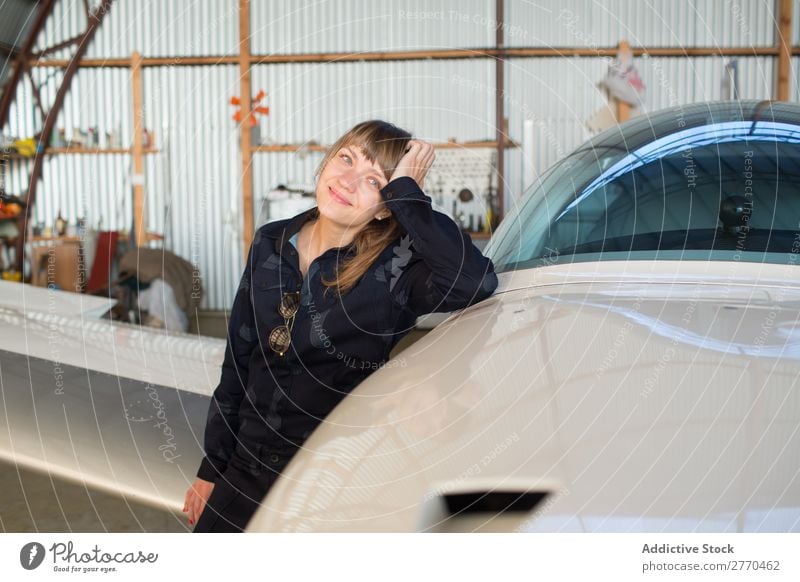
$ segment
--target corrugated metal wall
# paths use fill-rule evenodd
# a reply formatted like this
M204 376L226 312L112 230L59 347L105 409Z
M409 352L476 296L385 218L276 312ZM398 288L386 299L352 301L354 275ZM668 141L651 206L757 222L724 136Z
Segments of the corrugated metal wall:
M159 153L146 157L146 208L149 229L166 233L166 247L197 264L207 285L206 309L228 308L242 266L240 161L237 132L228 99L239 92L237 65L185 67L177 60L170 66L144 69L145 125L154 132ZM373 117L389 119L432 141L494 139L494 62L488 58L468 61L258 65L252 69L252 93L264 88L272 114L260 124L263 139L272 143L330 142L357 121ZM625 37L635 46L771 46L774 42L774 0L699 0L691 2L643 2L635 0L565 0L533 3L525 0L506 0L505 38L507 46L612 46ZM367 4L343 0L307 2L276 0L251 2L252 52L256 54L487 47L495 42L494 2L490 0L444 1L408 0ZM585 122L605 101L596 84L605 76L606 58L511 59L506 65L505 107L512 139L521 142L524 120L535 120L536 145L532 160L523 161L540 172L588 138ZM238 2L234 0L116 0L90 48L88 58L128 57L135 49L145 55L166 57L236 55L238 50ZM108 228L129 228L131 221L131 159L126 155L48 157L34 218L51 225L59 209L72 219L81 215ZM68 130L97 126L100 132L118 131L127 145L132 134L130 72L123 69L82 69L76 77L57 125ZM724 58L706 57L689 59L645 58L636 62L647 88L646 109L720 97ZM254 194L256 210L263 195L279 183L311 186L321 154L259 153L254 155ZM768 98L773 92L774 61L770 58L739 58L739 92L745 98ZM39 43L43 47L79 33L85 25L82 0L59 1ZM28 136L37 130L30 87L22 86L6 132ZM524 188L521 150L508 150L506 172L509 209ZM49 68L34 70L46 102L52 99L62 74ZM12 192L26 189L26 162L12 164L7 181ZM800 45L800 0L795 3L794 40ZM793 71L800 70L800 59L793 59ZM799 97L795 75L793 96Z
M143 77L146 124L156 132L156 142L162 153L147 157L147 185L148 225L153 225L154 218L162 223L167 248L198 266L203 277L208 306L221 309L230 301L242 269L240 180L239 133L230 116L232 111L227 99L239 93L238 66L222 66L145 68Z
M771 46L773 42L773 0L601 0L563 0L544 2L532 2L528 0L506 0L507 42L508 46L606 47L615 45L622 39L627 39L632 45L660 47Z
M798 75L800 75L800 57L792 57L792 68L791 77L792 89L791 98L794 102L800 100L800 86L798 83Z
M700 0L680 2L633 2L626 0L567 0L544 4L552 9L543 9L542 4L518 0L507 0L506 39L507 46L604 47L614 46L623 38L633 46L698 47L772 46L775 41L774 0ZM523 182L523 164L530 164L537 175L591 136L585 122L607 102L597 84L606 74L609 60L598 58L537 59L513 59L506 65L507 93L505 104L511 138L521 141L523 120L534 119L537 146L531 160L523 160L521 150L509 150L506 176L508 201L511 206L528 185ZM652 111L674 105L721 98L723 73L727 59L719 57L687 58L639 58L635 64L647 88L645 110ZM738 62L738 83L741 98L772 98L775 59L762 57L739 57ZM800 2L795 2L794 13L796 31ZM795 32L795 44L800 44L800 39Z
M0 12L2 16L0 20L0 45L9 48L20 48L26 37L33 20L32 15L35 11L35 4L29 0L4 0L0 5ZM10 69L4 61L0 66L0 85L4 82L10 73Z
M253 41L252 52L262 54L282 54L328 52L358 52L380 50L403 50L476 47L485 47L494 43L494 30L488 24L494 14L494 0L413 0L373 2L356 2L344 0L299 2L290 0L274 0L267 2L253 2L251 7Z

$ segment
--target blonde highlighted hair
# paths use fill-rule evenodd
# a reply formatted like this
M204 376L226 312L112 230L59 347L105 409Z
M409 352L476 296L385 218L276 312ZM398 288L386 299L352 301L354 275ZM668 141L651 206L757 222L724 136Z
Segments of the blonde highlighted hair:
M379 120L361 122L339 138L327 152L317 171L318 176L330 160L344 147L359 147L370 162L377 162L384 171L385 180L389 181L397 165L405 153L408 143L412 138L410 133L390 123ZM355 252L353 257L343 262L338 268L336 278L330 281L323 278L322 282L326 289L335 288L340 296L351 290L390 242L401 234L401 229L392 214L382 220L373 219L358 232L353 241Z

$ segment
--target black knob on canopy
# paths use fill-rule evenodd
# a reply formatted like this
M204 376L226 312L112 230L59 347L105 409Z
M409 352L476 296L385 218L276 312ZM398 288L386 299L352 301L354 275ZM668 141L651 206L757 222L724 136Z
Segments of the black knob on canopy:
M726 230L732 230L736 231L740 228L745 227L749 221L753 206L751 201L743 196L737 195L732 195L723 200L720 207L719 217Z

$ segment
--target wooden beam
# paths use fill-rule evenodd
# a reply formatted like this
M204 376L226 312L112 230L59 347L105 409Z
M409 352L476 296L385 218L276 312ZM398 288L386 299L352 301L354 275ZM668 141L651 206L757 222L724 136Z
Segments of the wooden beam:
M778 17L776 29L776 49L778 53L776 68L776 87L775 98L779 101L787 101L791 99L791 64L792 20L793 0L776 0L776 8L778 12Z
M424 51L367 52L361 53L322 53L271 55L249 55L250 65L267 64L351 62L437 60L461 60L487 58L515 58L612 57L617 54L617 47L595 48L563 47L526 47L497 49L489 47ZM763 47L632 47L633 56L670 57L714 56L745 57L778 56L778 47L767 46ZM173 57L150 57L143 59L142 67L224 65L237 65L241 59L236 56L177 56ZM130 68L130 60L123 58L87 59L80 63L81 68ZM32 60L29 66L63 68L70 64L68 60L55 59L51 60ZM800 46L792 47L792 54L800 55Z
M347 53L292 54L282 55L253 55L251 64L314 63L326 63L344 61L395 61L487 58L522 58L526 57L553 58L574 56L587 57L614 57L617 53L617 48L543 47L492 48L479 47L474 48L415 51ZM702 56L769 56L777 54L776 47L636 47L632 49L635 57L643 55L671 57Z
M25 70L30 83L31 87L37 107L41 115L41 118L44 119L48 115L44 109L43 103L39 89L31 72L29 68ZM49 140L49 138L45 140L46 144Z
M134 52L131 58L132 65L131 70L133 93L133 138L132 149L133 175L132 179L133 187L133 236L136 246L144 246L146 242L146 225L145 206L143 132L144 127L143 116L142 75L141 53Z
M253 184L252 165L251 128L249 122L249 113L251 109L251 92L250 69L251 58L250 51L250 21L249 0L239 0L239 33L240 37L239 48L240 99L243 118L240 128L240 143L242 166L242 218L243 224L242 235L243 249L246 258L252 241L254 228L253 205Z
M56 44L49 47L39 52L34 53L33 55L36 59L40 59L45 56L59 51L72 45L80 43L82 41L83 35L79 35Z
M239 60L237 56L203 57L191 57L178 56L174 57L147 57L142 60L142 67L157 67L219 65L233 65L238 64ZM129 58L109 58L107 59L86 59L80 63L82 68L130 68L131 63ZM30 67L47 67L62 68L69 64L69 60L55 59L32 61Z

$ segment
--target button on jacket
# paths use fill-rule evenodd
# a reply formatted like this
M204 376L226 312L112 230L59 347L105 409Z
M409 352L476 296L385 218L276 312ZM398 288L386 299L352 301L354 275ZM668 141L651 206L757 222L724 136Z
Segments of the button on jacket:
M355 286L340 298L334 288L325 288L320 279L334 280L338 265L354 253L353 245L328 250L311 262L305 277L300 273L297 249L289 242L305 222L317 216L316 207L291 219L266 224L256 232L230 316L227 345L219 384L212 396L204 441L206 455L196 476L212 482L231 464L241 470L254 472L272 456L290 457L323 419L349 392L388 359L391 349L413 326L418 315L462 309L490 296L498 285L493 265L449 217L432 209L430 200L411 177L393 179L380 193L401 228L402 235L388 245ZM286 322L277 310L283 293L299 291L301 300L291 333L291 346L282 357L269 348L269 332Z

